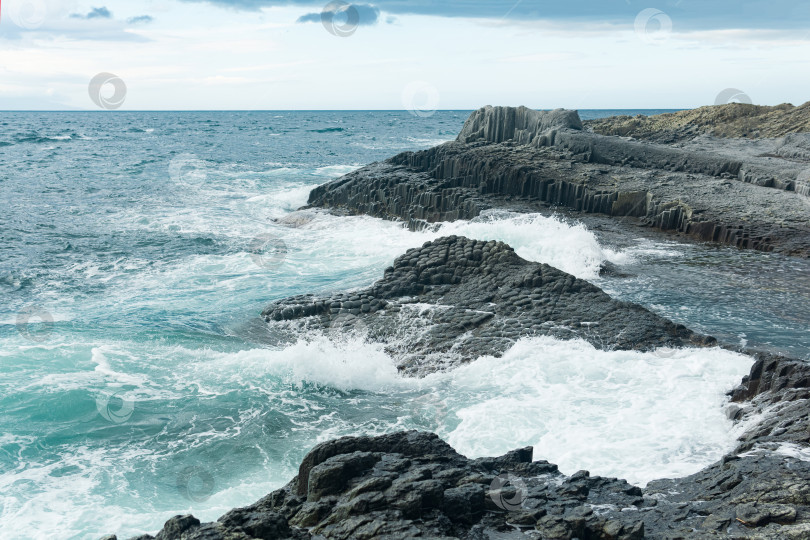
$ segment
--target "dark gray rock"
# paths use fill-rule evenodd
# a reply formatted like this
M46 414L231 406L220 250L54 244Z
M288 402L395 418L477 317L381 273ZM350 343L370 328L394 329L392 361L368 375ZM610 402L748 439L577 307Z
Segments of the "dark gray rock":
M476 142L482 140L493 142L503 142L509 140L514 140L522 144L540 144L539 138L545 137L554 130L561 129L582 130L582 123L576 111L561 109L550 111L539 111L523 107L498 107L486 106L472 114L466 122L457 138L458 142L467 143Z
M308 205L403 221L414 230L435 222L474 218L483 211L495 208L539 212L562 211L571 215L602 214L616 218L626 227L646 227L703 241L720 242L743 248L780 252L805 257L810 256L810 198L801 194L810 183L810 164L778 156L758 157L749 151L707 147L703 149L683 148L601 135L581 130L574 111L537 112L524 108L488 107L472 113L457 140L428 150L401 154L383 162L375 163L312 190Z
M326 297L297 296L271 304L262 314L267 323L286 330L293 339L304 329L349 330L363 326L369 339L387 344L390 353L399 359L400 369L413 375L442 369L486 355L500 355L522 337L548 335L563 339L582 338L599 348L648 350L663 346L676 347L713 345L715 340L695 333L636 305L614 300L594 285L546 265L524 261L506 244L471 240L463 237L445 237L408 252L396 259L383 278L368 289Z
M454 538L467 539L506 538L561 538L637 540L643 538L807 538L810 533L810 463L773 455L731 456L685 479L655 481L643 490L622 480L590 476L585 470L567 477L546 461L533 461L530 447L495 458L468 460L433 434L409 431L376 437L342 438L316 446L303 461L297 478L249 507L232 510L214 523L201 523L191 516L175 516L154 538L163 540L288 539Z

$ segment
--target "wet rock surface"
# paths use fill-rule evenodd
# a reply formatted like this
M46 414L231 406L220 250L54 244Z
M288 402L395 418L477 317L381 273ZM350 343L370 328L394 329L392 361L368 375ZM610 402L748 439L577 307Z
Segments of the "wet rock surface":
M810 162L804 154L804 135L795 135L780 151L774 142L770 153L762 154L762 148L734 144L693 146L655 143L584 131L574 111L539 112L524 108L487 107L472 114L456 140L425 151L404 153L383 162L375 163L315 189L310 193L309 206L404 221L414 230L435 222L471 219L490 209L577 215L598 214L614 217L627 227L644 227L701 240L805 257L810 256Z
M659 347L712 346L715 339L697 334L634 304L615 300L594 285L547 265L525 261L506 244L493 241L487 242L452 236L442 238L406 252L385 271L384 278L367 289L321 297L309 295L292 297L272 304L261 314L270 325L294 339L304 330L320 329L324 331L357 332L369 340L386 343L391 354L398 359L400 370L410 374L421 374L446 368L486 355L500 356L520 338L545 335L563 339L582 338L600 349L649 350Z
M317 445L305 458L292 482L249 506L230 511L213 523L202 523L191 515L173 517L156 536L143 535L136 540L361 539L381 538L538 539L745 538L807 538L810 532L810 462L772 456L729 457L685 479L653 481L645 490L619 479L591 476L586 470L567 476L547 461L533 461L532 447L519 449L497 458L466 459L433 434L413 431L374 437L342 438Z

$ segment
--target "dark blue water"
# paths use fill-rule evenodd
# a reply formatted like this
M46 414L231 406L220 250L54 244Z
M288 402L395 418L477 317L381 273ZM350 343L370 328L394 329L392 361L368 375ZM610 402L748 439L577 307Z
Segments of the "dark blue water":
M418 428L435 430L469 455L490 454L532 443L564 467L627 476L641 483L664 470L676 475L697 469L730 445L734 434L720 411L724 391L746 371L750 360L718 351L702 356L687 352L670 364L652 355L598 352L580 344L545 341L517 347L505 361L479 360L469 370L421 381L402 380L381 347L340 336L304 336L295 346L274 350L257 341L257 315L271 300L296 294L366 286L375 280L397 255L443 233L506 240L525 257L550 263L690 326L732 341L772 347L804 358L810 355L808 263L773 255L628 237L619 245L605 245L581 225L540 216L494 215L444 226L440 231L412 233L395 223L364 217L334 217L322 212L295 214L313 187L370 162L454 139L469 112L439 112L425 119L402 112L262 112L0 113L0 468L0 538L95 538L106 533L154 532L166 518L185 511L212 520L233 506L248 504L292 478L304 453L316 442L341 435ZM594 425L577 421L605 413L604 398L613 392L617 409L599 423L612 450L596 454L584 451ZM656 385L678 379L680 392L693 392L690 408L668 401ZM603 260L613 260L638 277L621 280L601 280L596 273ZM624 444L610 420L635 421L647 438ZM655 406L673 419L666 434L646 424ZM504 400L515 400L510 423L488 424ZM533 386L507 385L522 370L537 370ZM592 389L594 400L564 401L573 388ZM553 412L560 424L535 423ZM706 419L703 431L693 429L695 416ZM583 119L607 114L583 110Z

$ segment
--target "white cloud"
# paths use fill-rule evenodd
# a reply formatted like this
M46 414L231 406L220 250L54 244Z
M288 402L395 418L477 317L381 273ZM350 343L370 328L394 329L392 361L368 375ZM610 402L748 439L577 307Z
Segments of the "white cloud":
M532 107L615 108L648 108L688 107L711 103L718 91L732 86L744 90L758 103L801 102L808 99L810 36L794 33L730 30L674 33L665 44L648 44L637 38L630 20L626 26L538 21L519 23L397 14L397 24L362 26L349 38L336 37L317 24L295 24L302 8L281 7L245 12L171 0L139 3L111 0L103 3L113 14L115 20L52 20L36 31L17 33L13 39L0 37L0 109L14 106L16 98L41 99L43 108L51 108L57 99L64 107L94 108L87 94L87 83L98 72L112 72L125 80L129 91L123 109L401 109L401 92L411 81L427 81L440 91L442 108L473 108L486 104L525 104ZM147 13L154 21L129 28L123 21ZM92 4L78 3L72 12L88 13ZM141 42L121 40L122 33L139 38Z

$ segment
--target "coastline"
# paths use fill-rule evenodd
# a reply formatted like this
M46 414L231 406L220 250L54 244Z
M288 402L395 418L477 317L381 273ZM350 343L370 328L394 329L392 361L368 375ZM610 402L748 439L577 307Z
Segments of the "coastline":
M251 506L230 512L215 523L202 524L190 515L171 519L155 538L407 538L415 536L473 538L662 538L707 537L806 538L810 533L810 467L807 457L810 435L804 425L810 401L810 367L805 362L721 343L756 359L750 373L730 394L729 416L739 422L757 417L732 453L696 474L680 479L654 481L642 490L622 480L592 477L585 471L566 477L548 462L534 461L530 447L496 458L467 460L433 434L410 432L373 437L349 437L317 445L303 461L296 479ZM713 153L589 133L571 110L540 113L526 109L487 108L474 112L455 142L370 165L311 191L309 207L401 220L414 230L435 222L476 217L484 210L499 208L520 212L544 210L608 215L625 228L639 227L744 248L810 258L810 230L805 219L810 207L800 186L804 167L798 158L732 159L726 141ZM431 364L430 352L460 350L458 364L482 354L497 354L524 334L590 339L596 347L647 350L674 347L714 346L715 342L632 304L616 302L596 287L546 265L528 264L503 244L449 236L402 255L379 282L366 291L328 297L296 297L274 303L262 314L269 325L312 324L349 332L361 325L369 340L390 341L380 320L413 304L451 305L455 308L432 337L416 345L417 354L399 352L401 371L411 376L456 366ZM614 338L642 329L623 342ZM499 308L488 312L481 308L491 303ZM520 292L498 297L500 290ZM536 324L524 325L517 314ZM490 295L475 299L475 290Z

